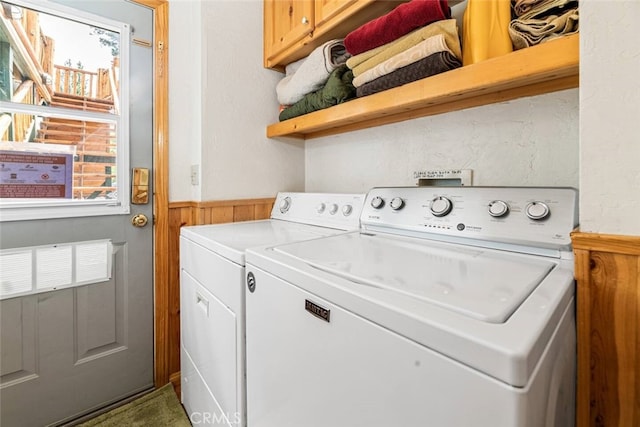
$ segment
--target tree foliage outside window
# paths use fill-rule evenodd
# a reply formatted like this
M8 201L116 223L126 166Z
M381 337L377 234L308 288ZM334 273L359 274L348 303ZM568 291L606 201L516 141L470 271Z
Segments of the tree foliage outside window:
M119 37L116 33L99 28L95 27L92 27L91 35L97 35L102 46L109 47L111 50L112 56L115 57L119 56Z
M87 90L88 82L83 80L83 77L81 73L77 73L73 71L68 70L65 72L71 73L71 77L69 80L70 89L69 93L73 93L79 96L84 96ZM72 65L72 61L69 57L64 64L65 67L74 68L77 70L84 70L84 66L81 61L77 61L75 67Z

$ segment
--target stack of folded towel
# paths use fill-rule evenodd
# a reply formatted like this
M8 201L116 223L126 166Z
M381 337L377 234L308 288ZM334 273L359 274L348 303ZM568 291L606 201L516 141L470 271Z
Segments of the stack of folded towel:
M451 19L451 12L446 0L412 0L398 6L387 14L365 24L348 34L344 39L332 40L314 50L309 56L286 67L286 75L278 84L276 89L279 101L283 108L280 114L281 121L339 104L355 97L362 97L457 68L462 66L462 52L456 19ZM529 47L560 36L578 32L578 0L506 0L512 4L512 18L508 30L514 50Z
M387 14L365 24L347 35L344 40L344 44L349 54L354 55L345 62L354 74L353 82L358 97L369 95L456 68L460 67L462 57L458 31L455 19L450 19L450 11L447 0L412 0L397 7Z
M355 97L355 90L351 84L352 75L344 64L350 56L345 47L342 39L336 39L325 43L316 49L307 57L288 65L285 70L285 76L276 86L277 97L282 109L279 117L280 121L332 106L351 98Z
M560 36L578 33L579 27L578 0L513 0L513 12L516 18L511 21L509 28L509 33L515 49L526 48Z

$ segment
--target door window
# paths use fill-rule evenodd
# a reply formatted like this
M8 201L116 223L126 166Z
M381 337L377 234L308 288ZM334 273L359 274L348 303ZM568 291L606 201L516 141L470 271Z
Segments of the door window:
M0 1L0 221L129 213L129 207L128 72L128 45L130 30L128 25L51 3L44 4L18 0Z

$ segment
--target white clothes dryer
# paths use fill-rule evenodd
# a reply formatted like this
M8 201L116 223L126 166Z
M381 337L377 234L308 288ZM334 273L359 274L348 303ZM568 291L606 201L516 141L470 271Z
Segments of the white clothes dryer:
M224 224L182 227L180 236L181 336L181 374L182 402L193 424L200 424L238 427L246 425L245 356L244 326L245 322L245 249L255 246L313 239L359 229L359 219L365 194L278 193L271 215L271 219Z
M577 224L577 191L561 188L417 187L409 188L376 188L369 192L361 218L361 231L307 241L247 250L247 273L254 283L246 295L248 422L251 427L381 427L396 426L419 427L566 427L574 424L575 380L575 332L573 260L569 234Z

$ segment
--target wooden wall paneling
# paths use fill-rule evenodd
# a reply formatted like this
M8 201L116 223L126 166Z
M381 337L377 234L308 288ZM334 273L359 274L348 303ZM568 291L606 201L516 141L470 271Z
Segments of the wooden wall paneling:
M591 299L590 260L590 251L586 250L574 249L575 261L575 276L577 285L576 292L576 316L577 338L577 372L576 403L576 426L586 427L589 425L590 409L590 397L591 371L590 367L591 347L591 308L589 302Z
M578 351L577 422L578 427L597 426L640 426L640 237L600 235L576 232L572 236L576 258Z
M233 217L233 221L236 222L254 220L255 218L255 205L241 205L239 206L234 206Z
M258 203L254 205L255 209L255 214L254 212L255 218L256 220L261 219L265 219L270 217L271 211L273 206L273 202L268 202L270 203Z
M213 224L233 222L234 220L234 211L233 206L219 206L217 207L212 207L206 208L208 215L208 221L204 224Z

